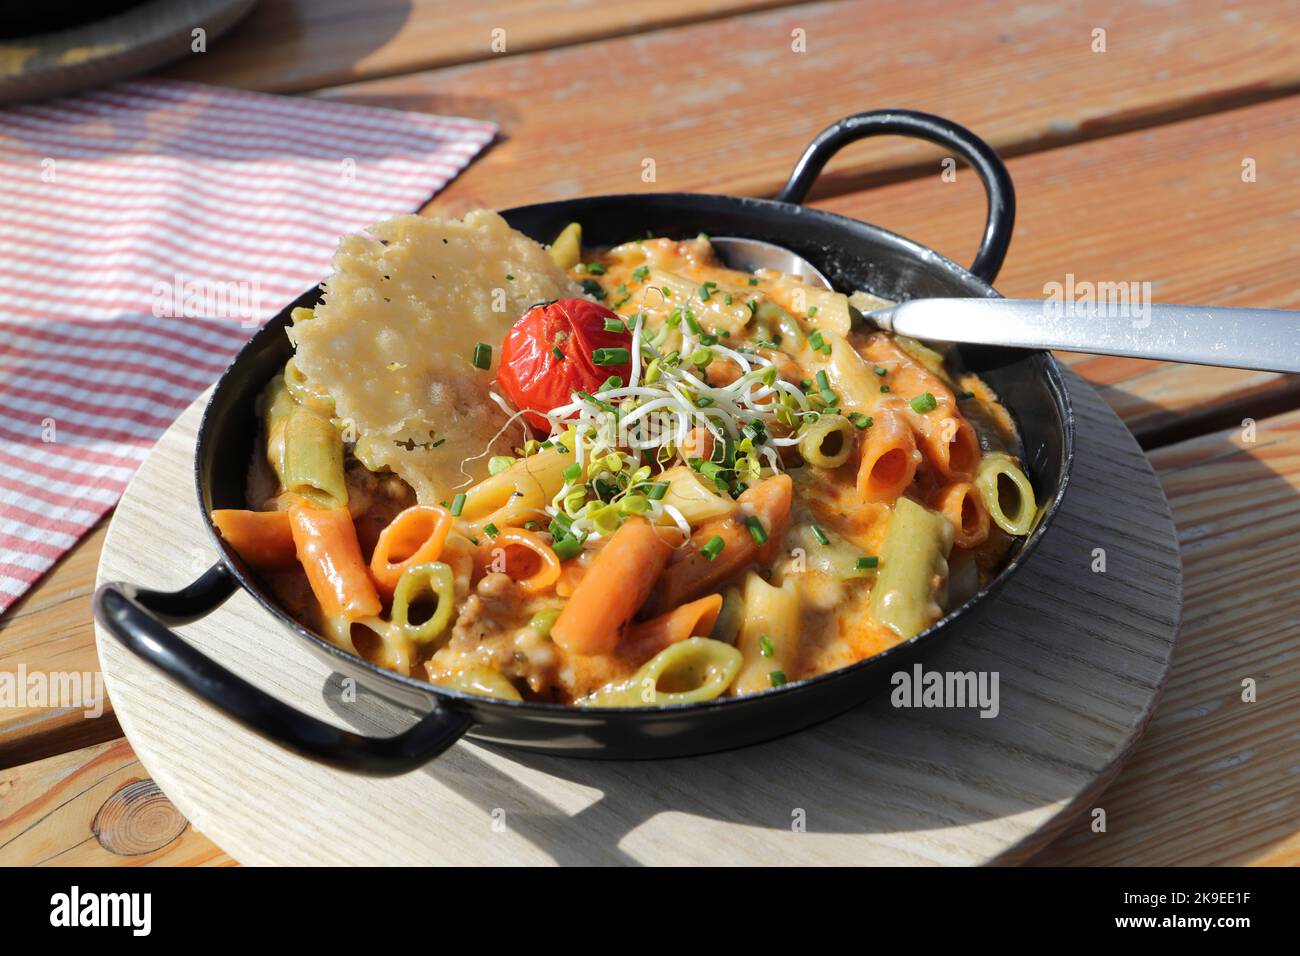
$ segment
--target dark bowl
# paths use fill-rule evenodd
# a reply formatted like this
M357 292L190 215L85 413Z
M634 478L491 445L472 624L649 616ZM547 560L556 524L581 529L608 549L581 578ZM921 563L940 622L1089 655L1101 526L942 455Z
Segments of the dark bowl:
M665 707L593 708L497 700L452 691L382 669L333 645L288 616L216 532L208 515L215 508L243 508L245 470L255 451L257 395L292 354L285 331L292 308L318 302L320 289L309 290L252 337L219 381L205 411L197 441L195 477L200 507L222 561L182 592L154 592L123 584L104 585L95 597L96 616L121 641L220 708L289 749L353 770L374 773L401 773L430 759L461 736L553 754L624 759L689 755L737 747L799 730L852 707L888 684L888 679L996 604L991 599L1019 569L1050 527L1068 483L1073 447L1073 417L1060 366L1049 353L985 347L960 349L960 364L984 377L1016 419L1022 443L1021 452L1042 513L1034 532L1016 544L1005 568L976 595L918 636L856 664L752 696ZM1005 169L990 148L964 129L934 116L900 111L880 111L848 117L815 139L777 200L677 193L600 196L519 207L502 212L512 226L545 243L570 221L582 222L585 242L610 245L650 233L682 238L706 233L762 239L785 246L809 259L841 290L863 289L893 299L939 296L996 297L990 283L1005 254L1014 217L1013 192ZM848 141L881 133L906 133L944 144L973 164L989 193L989 216L980 253L970 271L911 241L871 225L797 204L830 154ZM166 627L205 615L241 586L333 668L374 693L424 716L408 731L390 739L367 738L302 715L203 656Z

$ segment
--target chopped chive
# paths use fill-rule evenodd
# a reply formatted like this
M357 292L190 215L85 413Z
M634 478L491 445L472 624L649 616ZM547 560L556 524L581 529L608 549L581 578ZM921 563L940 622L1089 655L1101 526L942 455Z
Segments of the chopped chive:
M491 537L496 537L499 533L499 529L492 523L488 523L483 529L486 534Z
M714 560L723 550L725 546L725 542L723 538L715 535L700 548L701 552L707 560Z
M749 532L757 544L764 544L768 539L768 535L761 522L757 516L749 516L746 521Z
M490 368L492 355L492 346L482 342L478 342L475 347L472 360L475 367L485 370Z
M857 429L862 430L869 428L873 425L873 418L854 411L848 418Z
M758 638L758 642L761 656L768 657L774 656L774 647L770 639L767 635L760 634Z
M450 514L454 517L459 517L461 514L466 501L466 494L459 493L454 496L450 509Z
M860 571L873 569L878 567L879 559L875 556L864 556L856 558L855 569Z
M932 393L927 391L918 396L914 397L910 402L911 407L919 414L924 414L934 410L937 406L936 400Z
M656 482L646 486L646 494L649 499L654 500L662 500L668 491L669 486L669 482Z
M608 332L627 332L627 327L621 319L611 318L604 318L604 329Z
M594 405L604 411L614 413L617 411L616 406L598 399L589 393L584 391L577 391L576 394L583 400Z
M780 670L775 670L770 672L769 677L772 687L778 687L783 686L789 682L784 672Z
M822 529L817 525L814 524L810 526L812 534L819 544L824 546L829 545L830 542L828 537Z
M562 361L565 359L565 355L558 346L554 346L551 351L553 355L557 360Z
M552 544L552 550L561 561L566 561L578 555L582 550L582 541L575 536L567 535L555 539Z

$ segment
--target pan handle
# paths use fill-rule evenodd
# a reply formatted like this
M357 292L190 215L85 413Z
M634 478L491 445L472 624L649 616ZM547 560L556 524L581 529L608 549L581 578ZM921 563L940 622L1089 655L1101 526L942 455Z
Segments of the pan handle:
M832 156L845 146L860 139L877 135L898 134L923 139L951 150L969 163L981 178L987 196L987 217L981 245L969 271L991 285L1003 262L1010 242L1015 216L1014 188L1007 168L993 148L965 127L939 116L918 111L890 109L859 113L840 120L825 129L810 143L797 163L788 181L775 198L779 201L795 204L802 203L816 178Z
M376 776L397 775L419 767L446 750L467 731L473 722L466 713L440 706L403 733L387 738L372 738L344 730L297 711L202 654L167 627L199 620L226 600L239 585L225 564L217 563L190 585L174 593L140 589L126 583L108 583L98 588L93 601L94 616L123 645L232 718L287 749L341 769Z

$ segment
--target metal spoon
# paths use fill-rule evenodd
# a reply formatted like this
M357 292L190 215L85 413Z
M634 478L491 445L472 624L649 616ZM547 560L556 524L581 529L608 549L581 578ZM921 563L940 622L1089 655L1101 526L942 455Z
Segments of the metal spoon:
M917 338L949 342L1040 349L1051 349L1300 374L1300 311L1143 303L1085 304L1068 301L985 298L928 298L906 301L868 313L865 317L881 328ZM795 253L770 243L734 237L714 237L711 241L722 260L734 268L750 271L765 268L793 275L829 289L831 284L820 271Z

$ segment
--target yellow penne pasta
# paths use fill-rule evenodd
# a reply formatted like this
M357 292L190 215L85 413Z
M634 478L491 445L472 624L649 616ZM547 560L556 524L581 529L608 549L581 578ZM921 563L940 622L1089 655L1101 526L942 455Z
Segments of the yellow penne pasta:
M743 619L736 644L743 657L744 663L730 691L734 694L757 693L785 683L794 667L798 651L800 603L799 594L794 581L789 579L780 587L772 586L756 573L751 572L745 575L743 587Z

